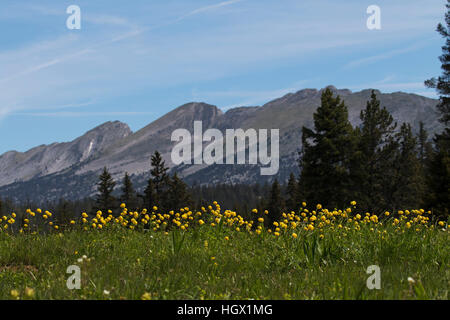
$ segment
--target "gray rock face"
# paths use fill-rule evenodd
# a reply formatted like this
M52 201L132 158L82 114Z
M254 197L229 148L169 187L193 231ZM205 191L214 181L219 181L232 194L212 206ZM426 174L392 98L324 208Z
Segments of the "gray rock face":
M71 142L65 143L54 143L50 145L42 145L23 153L14 151L8 152L0 156L0 185L4 185L20 181L26 181L35 178L59 172L81 162L87 161L109 146L118 139L122 139L131 134L131 129L125 124L117 121L115 122L108 122L97 127Z
M258 166L227 166L185 165L174 167L170 159L170 153L175 143L171 141L171 135L174 130L183 128L193 132L193 122L199 120L203 121L203 131L209 128L226 129L280 129L280 180L284 180L292 170L296 170L297 153L301 146L301 131L303 126L313 127L313 114L320 104L322 90L306 89L283 96L259 107L242 107L231 109L224 113L215 106L202 103L189 103L179 107L133 134L126 124L117 121L106 123L90 131L72 142L40 146L23 153L8 152L0 156L0 195L19 199L22 189L40 198L39 193L44 193L47 200L64 196L71 198L90 196L95 189L89 189L82 185L81 181L93 183L102 167L108 167L115 179L121 179L125 171L131 174L138 180L142 181L150 166L150 157L156 149L162 154L167 165L180 173L185 179L202 183L233 182L262 182ZM382 105L386 107L398 123L410 122L416 130L419 122L423 121L430 136L444 128L438 121L438 115L436 111L437 100L431 99L417 95L399 92L387 94L376 91ZM356 126L360 124L359 115L372 94L370 89L354 93L347 89L339 90L332 86L328 87L343 98L348 108L350 121Z

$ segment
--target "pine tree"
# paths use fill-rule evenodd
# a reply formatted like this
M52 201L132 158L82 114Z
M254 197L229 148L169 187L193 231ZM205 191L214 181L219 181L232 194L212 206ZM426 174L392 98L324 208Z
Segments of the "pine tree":
M151 158L151 166L152 168L150 172L152 177L155 193L156 199L156 203L162 208L167 200L167 191L169 182L169 178L167 174L168 169L165 165L165 163L162 159L161 154L156 150L154 154Z
M110 209L114 208L114 204L115 200L112 195L115 185L115 183L111 176L106 167L105 166L99 178L99 181L97 185L98 187L98 194L96 200L96 208L100 210L105 213Z
M281 216L281 212L283 211L283 201L281 195L281 191L280 186L277 179L275 179L272 185L270 195L270 199L268 205L268 210L269 212L268 217L269 223L269 227L272 227L273 222L278 221L279 221Z
M191 196L187 189L187 185L180 179L176 172L170 180L169 185L167 209L178 210L185 207L191 207L192 202Z
M122 190L122 194L120 198L120 201L126 204L128 208L132 209L132 210L136 209L136 195L132 182L128 173L129 172L126 172L124 177L121 192Z
M445 140L435 139L435 146L436 150L432 155L429 164L427 175L427 182L429 189L427 193L426 201L427 207L433 210L433 214L437 215L441 215L446 218L450 215L450 155L448 147L445 144Z
M442 116L441 121L447 125L450 121L450 0L448 0L446 5L447 11L445 15L445 26L439 23L437 27L437 31L445 40L445 44L442 48L442 54L439 58L441 63L442 75L437 78L433 78L425 81L425 85L431 88L435 88L440 95L440 102L438 108ZM450 130L448 127L446 130L448 136Z
M352 156L351 167L352 193L355 201L356 199L361 209L373 213L377 213L388 208L388 204L385 195L385 191L389 189L384 178L392 166L392 155L395 151L397 147L395 139L395 130L397 125L390 114L385 107L381 108L380 103L374 91L372 91L370 100L368 101L365 109L361 111L360 118L362 122L361 127L355 130L355 138L357 141L357 146Z
M413 136L410 124L403 123L398 134L399 148L395 156L395 160L394 165L395 173L393 176L387 175L387 177L393 181L393 190L391 200L392 206L392 210L396 210L402 208L418 208L421 204L421 183L423 183L423 177L421 177L420 166L420 162L416 155L417 153L417 142L415 137Z
M154 183L152 178L148 178L147 185L145 190L144 191L144 195L140 196L143 200L144 204L144 206L147 210L151 210L153 206L157 205L157 200Z
M432 149L432 145L428 140L428 134L425 128L424 129L424 124L421 120L421 122L419 122L419 132L417 137L419 150L419 159L423 166L426 166L427 159L428 159L433 150Z
M322 94L321 101L321 105L314 114L314 131L310 129L303 127L302 143L303 143L300 162L301 176L300 180L301 186L301 192L309 203L320 203L328 207L342 207L350 201L349 189L350 185L349 165L350 161L350 156L354 147L354 138L353 129L348 119L348 111L346 105L338 95L335 99L331 90L328 87Z
M450 118L450 0L447 0L445 19L445 26L439 23L437 27L437 31L445 40L445 44L442 48L442 54L439 59L441 63L442 75L437 78L433 78L425 81L425 85L431 88L435 88L440 96L440 101L437 107L441 115L440 121L445 124L446 127L443 133L436 135L433 140L435 145L435 151L430 158L428 176L429 187L428 198L428 205L433 208L436 214L449 215L450 201L450 130L449 126Z
M298 190L298 183L293 173L291 173L288 181L286 193L287 193L286 208L289 211L296 211L299 209L298 206L298 197L299 199Z
M419 173L420 185L418 193L420 200L421 207L428 207L428 199L427 201L429 186L428 179L427 177L430 169L430 165L431 159L433 155L433 148L432 144L428 139L428 133L424 127L424 123L420 121L419 126L419 132L417 136L418 147Z

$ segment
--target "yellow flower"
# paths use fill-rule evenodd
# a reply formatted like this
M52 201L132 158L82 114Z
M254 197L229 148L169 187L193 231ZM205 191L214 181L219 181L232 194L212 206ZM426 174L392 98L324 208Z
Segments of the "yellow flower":
M124 209L126 207L125 203L122 203L120 206L120 208Z
M15 299L19 299L18 298L20 294L18 290L14 289L10 291L11 296Z
M302 207L306 207L307 203L306 202L302 202Z
M317 211L318 210L322 209L322 205L321 204L317 204L316 209L317 207Z
M445 224L443 221L439 221L438 225L439 223L439 226L443 227Z
M35 293L34 289L27 287L25 289L25 296L29 298L33 298L35 294Z
M141 296L141 300L151 300L152 298L151 294L147 292L146 292Z
M258 222L263 223L264 222L264 218L258 218Z
M357 204L356 201L351 201L350 205L351 204L353 206L355 206Z
M293 238L295 238L295 239L299 236L295 233L292 234Z
M74 222L76 221L72 220L71 219L70 224L74 225L76 223Z
M229 241L229 237L227 235L225 238L226 241Z

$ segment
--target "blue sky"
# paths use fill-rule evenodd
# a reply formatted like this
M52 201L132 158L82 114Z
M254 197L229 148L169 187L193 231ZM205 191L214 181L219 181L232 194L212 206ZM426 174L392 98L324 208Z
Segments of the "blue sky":
M135 131L180 105L192 101L201 101L216 105L223 110L236 106L260 105L284 94L306 88L322 88L330 84L355 91L367 88L377 88L384 92L403 91L436 97L433 91L423 87L423 80L440 74L439 57L443 40L434 30L445 14L445 0L282 0L151 0L116 1L60 0L1 0L0 8L0 153L12 150L24 151L38 145L71 140L105 121L118 120L125 122ZM367 7L373 3L381 8L381 30L367 30ZM81 8L81 30L68 30L66 8L74 3Z

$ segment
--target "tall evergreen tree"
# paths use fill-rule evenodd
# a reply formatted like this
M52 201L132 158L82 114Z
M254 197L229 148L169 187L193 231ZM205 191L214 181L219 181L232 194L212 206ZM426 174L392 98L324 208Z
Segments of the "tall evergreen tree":
M428 139L428 134L425 128L424 127L424 123L421 121L419 124L419 132L417 137L419 152L419 159L423 166L426 166L427 159L429 158L433 150L432 149L432 145Z
M114 205L115 200L112 194L114 190L115 184L116 184L112 178L106 167L105 166L99 178L99 181L97 185L98 189L98 194L96 200L96 208L100 210L105 214L109 209L113 209L115 204Z
M162 158L160 153L157 151L151 156L151 166L152 168L150 172L151 174L151 178L153 183L155 195L155 203L159 206L162 211L168 204L168 191L170 179L167 173L168 169L165 165L165 163Z
M385 196L386 186L383 178L392 165L392 155L395 151L397 147L395 140L395 130L397 125L390 114L385 107L381 108L380 102L377 98L375 91L372 91L371 98L367 103L366 108L360 112L360 118L362 122L361 127L355 130L355 135L357 142L357 146L353 154L351 165L352 193L354 198L359 204L360 208L369 212L376 213L387 208L388 204Z
M286 193L287 193L286 208L289 211L297 211L299 208L298 202L299 197L298 193L298 183L293 173L291 173L288 181Z
M439 23L437 27L437 31L445 40L445 44L442 48L442 54L439 58L441 64L442 74L437 78L433 78L425 81L425 85L431 88L435 88L440 95L440 101L438 108L442 116L441 121L447 125L450 121L450 0L448 0L446 5L447 11L445 15L445 27L443 24ZM450 129L446 127L447 136L448 136Z
M398 134L399 148L395 156L395 160L393 168L395 169L394 176L386 175L387 178L393 182L393 189L391 195L391 202L394 210L402 208L418 208L421 204L421 184L424 180L421 175L420 166L420 162L416 155L417 155L417 139L413 136L410 124L403 123Z
M428 201L429 187L428 178L430 167L430 163L434 153L432 143L428 139L428 133L424 127L424 123L420 121L419 126L419 132L417 136L418 148L419 172L418 178L420 181L418 193L418 198L420 198L420 203L421 207L428 207Z
M321 105L314 114L314 130L303 127L302 143L303 143L300 162L301 176L300 180L301 184L301 191L309 203L320 203L329 207L341 207L347 204L351 197L349 195L350 179L349 170L350 156L354 147L354 138L353 129L348 119L348 111L346 106L339 96L333 98L333 93L328 87L322 94L321 101Z
M427 175L427 182L429 189L427 193L426 201L427 207L432 209L434 214L446 217L450 216L450 154L448 145L446 145L446 141L438 138L439 139L435 139L435 146L436 150L432 155L429 164Z
M128 173L129 172L126 172L123 179L122 187L121 189L122 193L120 197L120 201L126 204L128 208L132 209L132 210L136 209L136 195L132 182Z
M277 179L276 178L272 184L272 185L270 193L270 197L269 202L267 207L269 212L268 217L269 227L272 227L273 222L278 221L280 220L281 214L283 210L283 200L281 195L281 191L279 183Z
M445 25L439 23L437 27L437 32L445 39L445 43L442 47L442 54L439 58L441 64L442 74L437 78L433 78L425 81L425 85L431 88L435 88L440 96L440 101L437 107L441 115L440 121L445 124L445 129L443 133L436 135L434 139L435 147L435 151L430 160L429 165L429 171L427 176L429 181L429 189L428 205L432 207L436 213L448 216L450 208L450 132L449 124L450 120L450 0L447 0L445 19Z
M144 194L140 196L143 200L144 204L144 207L149 210L151 210L153 206L157 205L157 200L154 183L152 178L148 178L147 185L144 191Z
M192 207L192 201L190 193L189 194L187 186L178 176L176 172L170 180L169 184L167 209L175 210L179 210L181 208L188 207Z

